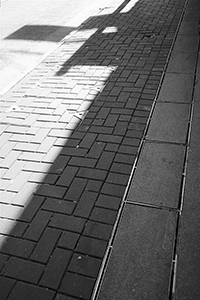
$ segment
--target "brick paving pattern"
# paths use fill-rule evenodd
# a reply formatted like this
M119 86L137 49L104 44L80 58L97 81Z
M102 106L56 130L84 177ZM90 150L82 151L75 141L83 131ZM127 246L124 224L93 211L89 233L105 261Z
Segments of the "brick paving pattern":
M1 158L2 162L1 211L1 225L0 282L2 299L31 299L56 300L91 299L101 266L134 163L145 131L153 103L156 96L185 2L181 0L157 1L139 0L130 11L124 10L129 1L124 1L118 9L107 8L83 24L79 30L67 38L63 44L1 98Z

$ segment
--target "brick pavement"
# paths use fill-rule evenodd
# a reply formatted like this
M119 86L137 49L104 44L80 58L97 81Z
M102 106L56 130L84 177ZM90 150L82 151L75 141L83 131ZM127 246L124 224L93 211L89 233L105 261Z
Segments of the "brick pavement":
M4 95L1 100L1 157L2 161L1 210L1 245L0 263L2 299L33 299L54 299L58 300L87 299L94 299L102 264L106 259L113 230L116 225L133 166L136 161L148 125L150 113L161 84L162 76L167 64L170 52L184 7L185 1L179 0L167 1L159 0L155 1L139 0L129 11L125 5L134 1L115 1L112 8L107 8L85 22L80 29L65 39L64 43Z

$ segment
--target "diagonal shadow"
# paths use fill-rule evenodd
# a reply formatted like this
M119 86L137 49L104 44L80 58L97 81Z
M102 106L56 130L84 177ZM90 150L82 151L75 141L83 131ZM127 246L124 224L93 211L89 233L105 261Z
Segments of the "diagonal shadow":
M140 0L129 11L122 13L129 1L124 1L120 7L111 14L94 17L88 20L78 32L65 41L57 58L58 51L47 63L43 62L40 70L45 74L50 73L48 82L48 76L42 77L36 88L20 92L20 97L32 104L33 98L39 105L45 97L51 104L61 100L61 107L69 102L76 106L78 102L80 107L61 114L57 121L52 121L55 114L51 113L50 122L55 135L59 132L58 126L63 125L68 136L57 136L57 146L61 138L63 146L31 197L21 204L24 208L15 225L9 233L2 233L0 275L2 299L28 299L91 299L95 285L124 193L158 87L180 16L180 8L172 14L166 2L165 11L170 11L171 23L157 13L164 4L158 5L148 13L152 3L145 0ZM39 120L45 125L49 118L42 115ZM20 205L13 198L12 206ZM41 153L39 148L31 153ZM12 96L17 97L15 88ZM32 167L37 164L32 160ZM72 54L72 48L77 50ZM70 121L66 121L70 114Z

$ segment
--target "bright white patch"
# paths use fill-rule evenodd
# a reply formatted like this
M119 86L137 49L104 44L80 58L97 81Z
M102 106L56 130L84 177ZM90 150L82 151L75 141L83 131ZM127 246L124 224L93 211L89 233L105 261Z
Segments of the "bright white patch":
M138 1L139 0L132 0L119 12L122 13L126 13L130 11L135 5Z
M114 27L106 27L103 31L102 33L116 33L118 31L117 27L113 26Z

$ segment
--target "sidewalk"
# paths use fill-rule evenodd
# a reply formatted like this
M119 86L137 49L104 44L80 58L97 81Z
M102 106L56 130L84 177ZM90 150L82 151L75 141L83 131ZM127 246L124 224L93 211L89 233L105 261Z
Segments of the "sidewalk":
M199 110L200 79L199 58L199 34L200 5L198 0L118 1L84 23L79 30L68 36L62 44L41 63L3 96L1 100L1 164L2 168L0 232L1 236L0 271L0 281L1 299L85 300L176 299L199 299L200 292L199 281L199 197L200 178L199 173Z

